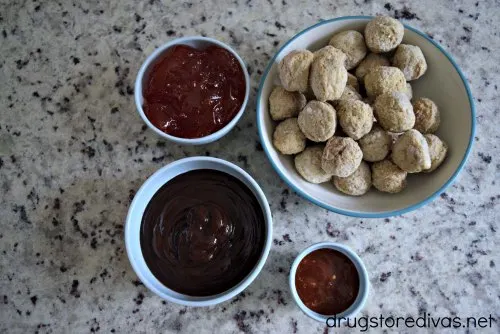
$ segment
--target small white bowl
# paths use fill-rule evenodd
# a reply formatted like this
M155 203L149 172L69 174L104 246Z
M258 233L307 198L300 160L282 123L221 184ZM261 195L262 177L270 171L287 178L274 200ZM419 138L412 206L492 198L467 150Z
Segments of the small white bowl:
M419 80L411 81L414 97L428 97L436 102L441 112L441 125L436 134L449 145L448 157L436 171L428 174L409 175L407 188L399 194L386 194L373 189L362 197L352 197L337 191L331 182L318 185L306 182L296 171L292 157L280 154L272 145L272 135L276 124L269 116L268 98L274 86L279 84L277 64L289 52L296 49L305 49L316 50L326 45L334 33L350 29L362 31L371 17L363 16L353 16L323 21L302 31L285 43L270 62L262 78L257 98L257 122L261 143L273 167L284 181L296 192L308 200L324 208L341 214L358 217L379 218L402 214L418 208L432 201L452 183L464 166L474 140L475 124L475 109L472 96L466 79L453 59L440 45L423 33L406 25L403 43L418 45L422 50L428 64L428 70Z
M191 157L178 160L165 166L153 174L141 187L136 194L130 206L126 220L125 233L125 243L128 257L133 268L137 275L147 288L159 296L171 302L188 306L211 306L225 301L237 295L250 285L262 269L270 251L272 240L272 217L268 202L261 188L251 176L239 167L229 162L220 159L208 157ZM197 169L210 169L224 172L240 180L253 192L261 206L265 219L266 230L265 243L260 257L257 263L250 273L239 284L224 292L216 295L200 297L190 296L176 292L163 285L150 271L144 259L140 244L140 231L143 214L149 202L154 195L163 185L176 176Z
M369 292L369 279L368 274L363 262L356 253L344 245L332 242L320 242L308 247L299 254L294 261L291 267L289 278L289 284L292 295L299 308L308 316L318 321L329 324L333 320L335 320L337 325L355 317L360 312L367 300ZM353 304L348 309L337 315L324 315L313 311L304 304L297 293L295 282L296 271L299 264L305 256L316 250L325 248L335 250L347 256L354 263L359 275L359 292Z
M245 110L248 101L250 89L250 81L248 72L244 62L238 54L229 46L215 39L206 37L195 36L185 37L172 40L156 49L145 61L142 65L136 77L134 93L136 107L139 114L148 127L164 138L178 144L193 145L200 145L210 143L219 139L228 133L237 123L243 114ZM158 58L171 47L180 44L187 45L199 49L203 49L209 46L215 45L223 48L230 52L238 61L244 73L246 87L244 100L239 111L229 123L219 130L209 135L198 138L182 138L170 135L162 131L152 124L145 114L142 107L144 99L143 96L143 83L145 78L149 73L150 66L153 65Z

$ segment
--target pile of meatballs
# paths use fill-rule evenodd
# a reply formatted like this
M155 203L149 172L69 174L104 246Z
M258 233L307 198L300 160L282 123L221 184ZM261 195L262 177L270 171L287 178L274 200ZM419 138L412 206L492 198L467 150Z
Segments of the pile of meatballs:
M275 87L269 97L270 117L279 122L274 130L273 143L276 149L286 155L294 155L295 169L307 181L315 184L332 181L337 190L349 195L359 196L364 194L373 186L380 191L390 193L400 193L406 186L408 173L432 172L444 161L448 149L447 144L434 134L440 125L440 111L434 101L424 97L413 99L411 82L420 78L428 70L424 55L418 46L402 44L405 29L399 21L390 17L377 16L366 25L364 34L353 30L336 33L330 40L328 45L314 52L307 50L295 50L286 55L279 63L279 75L282 86Z

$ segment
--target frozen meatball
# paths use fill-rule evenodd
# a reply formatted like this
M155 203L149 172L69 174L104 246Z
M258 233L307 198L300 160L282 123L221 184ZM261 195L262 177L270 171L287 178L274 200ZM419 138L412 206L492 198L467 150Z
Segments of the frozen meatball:
M396 91L405 92L406 88L406 81L403 72L399 69L395 67L385 66L379 66L370 70L366 75L364 79L365 86L368 97L374 98L379 95Z
M388 154L392 145L392 139L390 135L378 125L374 125L369 133L362 137L358 142L362 151L363 155L363 160L371 162L375 162L383 160Z
M440 124L440 113L438 108L436 104L431 100L427 98L419 98L413 102L413 110L416 118L414 128L420 132L425 134L428 133L434 133L438 128Z
M345 133L354 140L358 140L365 135L370 132L373 124L373 111L370 105L358 100L351 99L349 100L343 100L339 101L337 108L339 123Z
M317 142L324 142L333 136L336 128L336 111L330 104L323 102L313 100L308 102L307 104L299 114L298 119L298 124L302 132L310 140Z
M327 143L323 152L321 165L323 170L328 173L330 173L335 176L346 177L355 172L362 160L362 153L358 144L352 138L346 137L337 137L333 136Z
M415 116L411 102L405 94L400 92L384 93L377 97L373 106L374 108L375 116L380 124L385 130L393 132L402 132L413 128L415 121Z
M324 148L324 145L317 145L308 147L302 152L295 156L294 163L295 161L295 167L299 174L308 182L317 184L329 181L332 177L332 174L325 172L321 167L321 160Z
M346 55L341 50L330 45L328 45L318 50L313 53L314 57L314 59L320 58L329 59L329 60L343 64L345 64L346 60Z
M393 18L385 16L377 16L368 23L365 28L365 38L366 44L371 51L375 53L385 53L394 50L402 41L404 34L404 27L401 22Z
M377 66L390 66L389 59L384 55L373 53L369 53L366 57L358 66L355 71L355 74L358 79L362 81L367 73Z
M315 56L314 60L311 66L310 80L310 84L315 96L318 100L323 102L328 100L332 101L340 98L346 86L347 80L347 71L344 65L345 55L340 51L338 50L334 52L326 51ZM334 47L330 47L331 49L335 49Z
M409 173L417 173L431 168L431 160L428 143L423 135L419 132L417 130L411 129L399 137L394 144L392 150L392 159L395 164L403 170Z
M350 73L348 73L347 81L347 85L352 87L353 88L358 92L359 92L359 83L357 77Z
M410 83L406 83L406 90L404 92L406 96L407 94L408 99L411 100L412 100L413 96L413 91L412 87Z
M375 162L372 166L372 178L373 186L380 191L385 192L392 193L396 193L400 192L405 188L407 183L406 179L408 173L399 168L399 167L389 160L384 160L379 162Z
M271 118L276 121L281 120L292 117L297 117L300 111L306 104L306 99L304 95L299 92L290 92L286 90L280 86L276 86L270 95L269 99L270 111Z
M360 196L366 193L370 188L372 184L372 180L371 171L369 166L366 162L362 161L359 166L354 173L346 177L339 177L335 176L333 179L333 183L338 190L346 194L354 196Z
M404 44L400 44L397 48L392 61L393 66L398 67L404 74L407 81L415 80L419 78L426 72L427 68L427 64L424 56L421 50L418 46Z
M359 32L354 30L348 30L336 34L330 39L329 44L340 50L345 53L346 57L345 68L349 70L357 66L363 59L366 55L367 51L363 35Z
M448 145L438 137L432 134L426 134L424 136L426 140L429 147L429 151L431 159L431 167L423 172L431 172L438 168L444 160L446 156L448 149Z
M312 52L305 50L294 50L285 56L280 62L278 67L279 69L279 77L284 88L289 91L298 91L303 93L307 91L310 67L314 57Z
M276 126L273 136L273 143L276 148L283 154L296 154L304 150L306 145L306 138L299 128L297 118L290 118L283 121Z

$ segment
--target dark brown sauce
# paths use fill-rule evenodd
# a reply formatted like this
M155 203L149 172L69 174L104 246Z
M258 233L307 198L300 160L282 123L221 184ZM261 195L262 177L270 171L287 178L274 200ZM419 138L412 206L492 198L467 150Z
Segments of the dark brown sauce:
M158 128L168 134L183 138L199 138L218 131L231 121L239 111L244 101L246 89L244 73L241 66L236 57L225 49L217 46L211 46L203 50L199 50L186 45L176 45L165 52L153 66L146 79L143 90L144 101L143 106L144 111L149 120Z
M344 254L332 249L324 248L313 251L302 259L297 268L295 279L295 283L298 295L304 304L310 309L318 313L325 315L336 315L346 310L353 304L357 297L360 288L359 275L354 263Z
M266 231L265 221L261 206L252 191L242 182L236 178L223 172L205 169L192 171L177 176L160 188L150 201L143 215L140 238L142 252L147 265L156 278L167 287L177 292L193 296L206 296L218 294L235 286L247 276L258 262L264 247Z

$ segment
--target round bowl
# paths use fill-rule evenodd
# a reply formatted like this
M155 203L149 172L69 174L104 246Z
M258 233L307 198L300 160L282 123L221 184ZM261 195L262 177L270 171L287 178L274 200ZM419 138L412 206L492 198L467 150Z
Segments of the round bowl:
M228 133L237 123L243 114L245 110L248 101L250 89L250 81L248 72L245 64L239 55L229 46L215 39L206 37L195 36L174 39L158 48L150 55L146 59L142 65L136 77L134 93L136 107L139 114L148 127L164 138L178 144L191 145L200 145L210 143L219 139ZM199 49L203 49L215 45L225 49L231 53L238 61L243 71L246 85L244 100L239 111L229 123L219 130L209 135L197 138L183 138L170 135L164 132L151 123L145 114L142 107L144 99L143 96L143 85L145 77L149 74L150 67L155 64L156 60L171 47L180 44L187 45Z
M475 126L475 109L472 96L467 81L455 61L442 47L425 34L409 26L405 26L404 43L420 46L427 60L428 70L420 79L412 82L414 97L427 97L435 101L441 111L441 125L436 134L449 145L448 157L439 168L430 174L418 175L409 175L407 188L399 194L386 194L372 189L362 197L352 197L337 191L331 182L318 185L307 182L295 171L293 157L280 154L272 144L273 131L276 124L269 116L268 98L274 86L280 84L278 74L277 65L282 58L291 51L297 49L308 49L314 51L326 45L334 33L350 29L362 31L371 17L365 16L343 17L323 21L304 30L293 37L273 57L263 75L257 97L257 124L262 145L272 165L281 178L297 193L308 200L330 211L350 216L373 218L380 218L403 214L429 203L452 183L462 169L470 152L474 138Z
M171 302L188 306L211 306L225 301L237 295L250 285L260 272L268 256L272 240L272 215L266 197L256 181L246 172L232 163L219 159L208 157L191 157L176 161L161 168L146 180L136 194L130 206L126 220L125 233L125 242L128 258L139 279L153 292L159 296ZM140 245L140 231L143 214L150 200L163 185L176 176L197 169L210 169L224 172L240 180L252 191L259 202L265 219L266 230L265 243L259 259L252 271L240 282L235 286L224 292L216 295L200 297L190 296L176 292L163 285L152 273L145 262Z
M303 312L310 317L318 321L320 321L329 325L331 320L333 320L340 324L344 322L348 319L352 319L360 312L367 300L369 292L369 279L368 274L363 262L356 253L344 245L332 242L321 242L310 246L301 252L294 261L291 267L289 278L289 284L292 295L296 303ZM360 285L358 294L353 304L346 310L339 314L333 315L324 315L311 310L303 303L298 294L296 289L295 282L296 271L299 264L305 256L316 250L325 248L335 250L347 256L354 264L358 272Z

